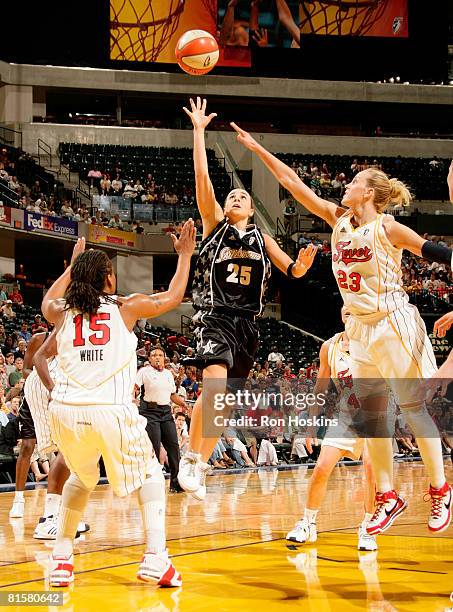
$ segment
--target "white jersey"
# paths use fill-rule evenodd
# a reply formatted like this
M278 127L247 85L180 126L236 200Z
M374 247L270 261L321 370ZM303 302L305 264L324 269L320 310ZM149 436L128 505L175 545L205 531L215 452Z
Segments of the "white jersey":
M339 406L341 410L349 404L351 409L356 410L358 406L358 401L355 397L353 390L353 385L352 374L350 370L350 358L349 354L343 347L342 337L343 333L341 332L334 335L330 340L328 351L328 362L331 372L331 378L340 396Z
M29 405L36 397L42 398L41 404L49 403L50 398L50 394L40 379L35 367L33 369L26 379L24 386L24 394ZM53 357L47 360L48 368L51 379L55 382L58 374L58 361L57 357Z
M121 316L119 306L102 300L99 311L93 316L84 315L72 310L66 311L63 324L56 336L59 360L59 371L55 386L52 392L52 400L61 404L98 406L131 404L137 369L136 351L137 341L135 334L127 329Z
M38 452L47 453L57 449L53 442L50 429L48 406L50 399L50 394L39 377L34 367L24 384L24 394L33 420L37 442ZM58 361L57 357L52 357L47 361L49 373L54 383L58 374Z
M354 317L365 322L377 321L394 311L404 306L408 301L408 297L403 288L401 268L402 249L394 247L387 238L383 225L384 215L379 213L375 220L355 229L351 223L351 213L348 212L339 219L335 225L332 236L332 268L345 306Z

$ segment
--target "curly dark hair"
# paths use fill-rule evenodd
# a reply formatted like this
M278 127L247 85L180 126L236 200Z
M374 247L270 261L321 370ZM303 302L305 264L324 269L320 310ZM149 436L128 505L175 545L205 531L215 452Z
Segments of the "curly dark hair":
M104 288L107 276L112 272L112 264L105 252L95 249L91 249L78 256L71 268L71 282L65 293L66 309L74 309L79 311L83 314L95 314L99 310L101 303L101 298L114 303L118 302L110 296L104 293Z

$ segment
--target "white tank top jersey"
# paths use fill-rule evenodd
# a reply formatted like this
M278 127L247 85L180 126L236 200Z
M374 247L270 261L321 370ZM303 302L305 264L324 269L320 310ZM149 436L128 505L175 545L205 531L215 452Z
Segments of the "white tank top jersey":
M59 359L59 371L55 386L52 392L52 399L60 404L95 406L100 405L127 405L132 402L134 385L137 372L137 362L136 357L137 337L127 329L116 304L102 301L98 312L91 316L83 316L76 311L70 310L66 311L63 324L56 336Z
M48 391L44 385L39 377L35 367L33 367L32 371L27 378L24 385L24 389L25 397L27 398L33 393L39 392L40 397L46 397L50 400L50 395ZM53 357L47 360L49 373L51 378L55 382L57 378L58 374L58 357Z
M389 242L383 227L383 221L386 215L380 214L371 222L356 228L351 224L351 213L347 212L335 224L332 236L332 267L344 304L353 316L365 322L377 321L392 312L404 306L408 301L408 297L403 288L401 268L402 249L396 248Z
M340 382L341 379L350 379L352 382L352 375L350 371L349 357L349 353L344 350L342 346L342 332L336 334L331 338L328 349L328 362L331 373L331 379L335 385L339 393L343 392Z

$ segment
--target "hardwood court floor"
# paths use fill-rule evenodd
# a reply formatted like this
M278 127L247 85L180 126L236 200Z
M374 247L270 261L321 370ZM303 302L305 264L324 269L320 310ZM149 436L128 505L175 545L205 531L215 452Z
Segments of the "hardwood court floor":
M118 500L107 486L99 486L93 494L85 517L93 529L76 547L76 583L72 591L65 590L65 605L51 610L112 612L147 611L159 612L214 611L273 611L299 609L310 612L371 610L441 612L453 605L449 596L453 589L453 527L436 538L430 535L426 526L429 504L422 502L427 483L424 467L418 463L396 465L397 484L409 502L409 508L387 535L379 536L379 553L357 553L356 527L362 516L362 466L336 467L327 498L319 514L318 527L321 531L316 544L293 546L283 540L287 531L299 517L305 498L307 483L312 471L302 467L287 472L271 471L249 472L236 475L218 475L208 479L208 495L205 502L198 502L186 494L168 494L168 545L176 567L182 574L184 583L181 589L161 589L135 582L135 571L143 549L140 514L134 499ZM32 533L43 506L45 487L26 493L26 519L9 520L8 514L13 494L0 493L0 591L46 590L43 567L35 560L44 561L49 549L45 544L32 539ZM448 480L453 481L453 471L448 463Z

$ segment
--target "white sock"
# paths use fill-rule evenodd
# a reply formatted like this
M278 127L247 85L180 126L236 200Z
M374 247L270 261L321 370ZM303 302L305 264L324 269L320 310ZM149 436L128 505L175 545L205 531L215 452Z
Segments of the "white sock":
M15 494L14 501L24 501L24 491L16 491Z
M156 469L152 475L147 478L144 484L138 491L138 499L142 517L146 540L146 552L158 554L166 551L165 514L165 480L160 470Z
M306 518L310 524L316 524L316 519L318 512L318 510L310 510L312 509L305 508L304 513L304 518Z
M57 516L59 512L61 500L61 495L57 494L47 494L46 496L44 512L44 517L46 518L50 516Z
M53 549L53 554L57 556L69 557L73 551L73 541L77 532L77 528L81 515L81 511L69 508L62 505L58 517L57 536L54 548Z
M367 438L367 447L376 481L377 492L384 493L393 489L393 454L392 439L388 438Z
M362 527L366 527L370 521L373 515L372 513L365 513L362 523Z

